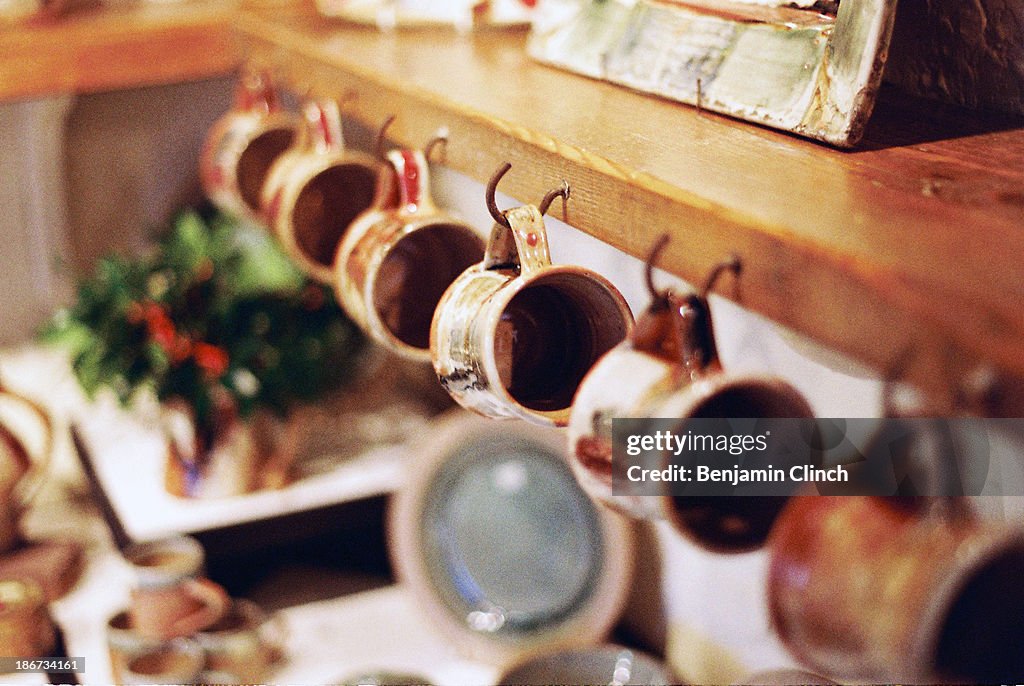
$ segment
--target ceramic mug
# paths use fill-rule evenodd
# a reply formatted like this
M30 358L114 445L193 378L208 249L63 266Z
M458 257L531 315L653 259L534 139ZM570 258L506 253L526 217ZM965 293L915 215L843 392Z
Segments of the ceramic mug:
M229 604L229 599L224 589L214 582L201 577L204 557L201 545L191 537L182 536L136 545L126 550L124 554L136 577L130 609L132 625L138 633L149 638L164 639L190 635L213 624L225 614Z
M1024 652L1020 647L1024 629L1024 531L976 520L958 498L887 498L864 496L809 496L792 498L777 521L769 542L768 600L772 624L785 645L804 664L830 677L890 683L1008 683L1024 674Z
M729 496L613 495L612 424L613 418L662 418L679 420L717 418L811 418L814 412L798 391L782 379L764 374L728 372L722 368L717 351L707 297L695 294L684 297L667 292L657 294L628 339L602 358L586 376L575 398L568 429L570 462L582 487L593 497L630 516L645 519L667 518L682 534L703 547L718 552L742 552L762 546L774 519L785 502L784 497Z
M296 116L281 110L276 91L268 73L248 69L242 76L237 88L234 107L216 122L209 131L200 155L200 178L205 194L218 208L230 214L260 222L260 201L263 184L274 161L292 145L300 125Z
M238 675L248 683L265 683L267 669L281 657L286 632L279 614L270 619L256 603L244 600L234 600L224 616L215 623L195 635L195 639L205 652L207 669Z
M382 175L389 176L381 164L368 155L345 148L338 104L331 100L311 100L303 105L303 126L292 147L278 158L270 170L262 190L261 203L264 219L287 253L306 274L322 283L332 283L333 265L338 246L347 229L356 217L374 205ZM394 204L390 192L382 204Z
M107 622L107 642L112 674L114 683L124 683L124 671L129 661L135 657L157 650L166 643L162 640L144 636L134 629L131 619L131 613L127 610L123 610L110 617Z
M198 682L204 667L204 655L200 646L193 640L185 638L176 638L154 649L144 651L127 659L122 674L122 684L193 684Z
M44 594L39 585L32 581L20 579L18 580L0 580L0 652L4 657L27 658L46 656L52 651L56 638L55 627L48 613Z
M431 349L435 371L443 386L460 405L492 418L520 418L540 424L566 425L576 388L594 363L627 336L634 322L628 306L619 291L599 274L578 266L552 266L542 212L537 206L527 205L503 213L508 226L495 222L483 261L462 273L440 299L431 329Z
M480 260L484 253L483 240L471 226L436 206L430 195L429 171L426 156L421 150L391 150L385 157L398 183L399 201L395 208L376 207L360 216L349 228L339 247L335 262L335 282L339 301L350 317L378 342L409 359L430 360L430 327L438 303L447 288L461 273Z
M42 406L29 398L8 389L0 381L0 553L9 550L19 541L18 521L22 513L42 486L52 454L54 437L51 417ZM42 440L36 451L15 431L15 424L20 424L21 415L27 416L39 427ZM10 401L17 409L18 417L9 414L5 406Z

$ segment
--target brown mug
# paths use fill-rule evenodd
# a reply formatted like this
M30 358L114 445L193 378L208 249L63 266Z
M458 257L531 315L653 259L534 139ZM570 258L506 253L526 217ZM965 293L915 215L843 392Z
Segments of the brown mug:
M217 622L197 633L194 638L206 653L206 669L238 675L248 683L265 683L268 669L283 655L286 631L280 615L269 616L254 602L239 599L233 601L225 614Z
M157 647L136 654L127 659L121 674L122 684L196 684L203 671L205 658L201 647L193 640L186 638L176 638Z
M463 407L493 418L519 418L541 424L566 425L577 387L595 362L627 336L633 324L632 314L620 292L601 275L579 266L552 266L543 214L558 192L552 192L539 206L525 205L497 215L483 261L469 268L452 283L438 304L431 330L431 351L436 374L447 391ZM493 189L505 166L488 187L488 205L493 205Z
M39 585L32 581L24 579L0 580L0 655L11 658L29 658L46 656L52 651L56 638L55 627L48 613L44 594Z
M1024 576L1024 531L976 520L959 498L888 498L865 496L805 496L792 498L777 521L769 542L770 561L768 583L769 612L774 629L795 657L816 671L837 679L891 683L1014 683L1024 672L1024 591L1019 580Z
M141 635L149 638L166 639L190 635L213 624L225 614L230 601L223 588L202 576L204 555L201 545L192 537L180 536L131 546L124 554L136 577L130 608L131 625Z
M457 276L481 259L484 253L484 242L475 229L437 206L430 195L429 170L425 152L403 149L388 151L386 158L399 188L399 201L396 207L377 206L358 217L349 228L340 244L335 262L335 282L339 301L349 315L373 339L407 358L426 361L430 359L430 328L439 300Z
M131 613L127 610L123 610L110 617L107 622L107 642L111 668L114 683L124 683L124 671L129 661L138 656L155 651L165 645L166 641L144 636L135 629L131 620Z
M29 398L6 388L0 380L0 552L8 551L19 541L18 520L43 484L52 455L54 435L51 417L42 406ZM38 446L33 446L21 434L23 417L39 427L41 439Z
M374 205L382 175L388 174L382 164L367 155L345 147L338 103L332 100L309 100L302 108L303 126L293 145L273 163L262 189L261 204L265 221L279 240L284 250L307 275L324 284L333 282L333 263L341 239L355 218Z
M298 119L292 114L282 111L269 73L256 70L245 70L239 83L233 108L214 123L207 135L200 157L200 179L205 194L219 209L235 216L260 222L260 201L263 184L274 161L292 145L300 125Z
M653 301L634 328L631 336L602 358L585 377L575 398L569 425L569 460L582 487L593 497L629 516L646 519L667 518L680 533L707 549L717 552L744 552L763 545L774 519L785 502L784 497L730 496L613 495L612 422L614 418L660 418L680 420L718 418L811 418L814 412L798 391L780 378L763 374L725 372L719 359L706 293L680 296L670 292L657 293L652 290Z

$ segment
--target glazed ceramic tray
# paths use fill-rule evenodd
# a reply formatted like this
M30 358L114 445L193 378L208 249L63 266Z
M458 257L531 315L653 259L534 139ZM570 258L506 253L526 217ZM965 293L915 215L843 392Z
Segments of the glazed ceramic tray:
M321 15L363 25L376 27L384 30L414 28L455 28L461 30L507 28L525 28L530 25L534 13L533 6L537 3L518 0L496 0L489 2L479 2L474 0L339 0L316 0L317 9Z
M658 2L654 0L605 0L581 3L578 11L564 20L536 24L527 48L532 57L545 63L696 106L845 147L858 143L874 105L893 25L896 0L847 0L837 3L815 3L814 8L800 9L776 0L777 8L762 2L734 2L727 0L690 0L686 2ZM836 11L815 9L838 4Z

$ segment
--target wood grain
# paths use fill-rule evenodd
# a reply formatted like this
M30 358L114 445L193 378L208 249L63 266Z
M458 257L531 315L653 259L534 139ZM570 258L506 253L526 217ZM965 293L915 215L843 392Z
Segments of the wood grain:
M329 96L357 95L348 108L354 117L374 127L392 112L399 117L389 133L403 145L421 144L441 125L452 130L444 163L482 182L506 158L514 165L501 188L518 198L534 201L564 177L573 187L567 222L635 256L645 255L659 234L673 235L662 266L692 282L699 282L722 257L735 252L745 261L738 287L725 293L747 307L883 370L912 350L904 375L933 393L938 403L949 405L951 390L981 367L991 367L1007 384L991 413L1019 413L1024 407L1024 121L1012 118L976 119L917 101L883 98L862 149L849 153L545 67L525 58L523 34L494 32L468 36L432 31L387 34L330 23L304 12L278 13L273 17L247 13L238 21L247 55L275 65L295 86Z
M165 4L141 4L130 7L93 7L48 20L0 28L0 100L13 100L62 93L82 93L188 81L229 73L239 62L239 49L232 32L233 2L182 2Z

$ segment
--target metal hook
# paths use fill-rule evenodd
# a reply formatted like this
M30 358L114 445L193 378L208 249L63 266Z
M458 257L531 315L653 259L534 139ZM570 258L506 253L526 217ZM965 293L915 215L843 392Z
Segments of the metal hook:
M538 210L542 216L546 214L555 198L560 197L563 199L563 216L566 212L566 205L571 193L571 189L567 181L563 179L562 184L559 188L553 189L546 194L538 206Z
M385 157L385 147L386 133L388 129L393 123L397 117L397 115L392 114L385 120L378 131L375 150L378 158L384 161Z
M423 151L425 159L429 161L434 150L439 146L446 146L449 139L449 132L447 127L441 127L435 134L426 144Z
M653 272L655 263L662 252L668 244L670 240L669 234L663 234L656 241L649 253L645 263L645 283L653 301L656 302L666 300L670 294L670 289L659 291L655 286L653 278Z
M504 162L492 175L487 185L485 195L485 199L488 210L493 219L502 226L507 228L511 228L508 220L496 205L495 196L497 185L506 173L510 170L512 165L508 162Z
M700 294L700 298L706 298L711 291L722 274L727 271L731 271L734 275L738 277L742 269L742 261L738 255L732 254L726 259L717 264L712 270L705 282Z

